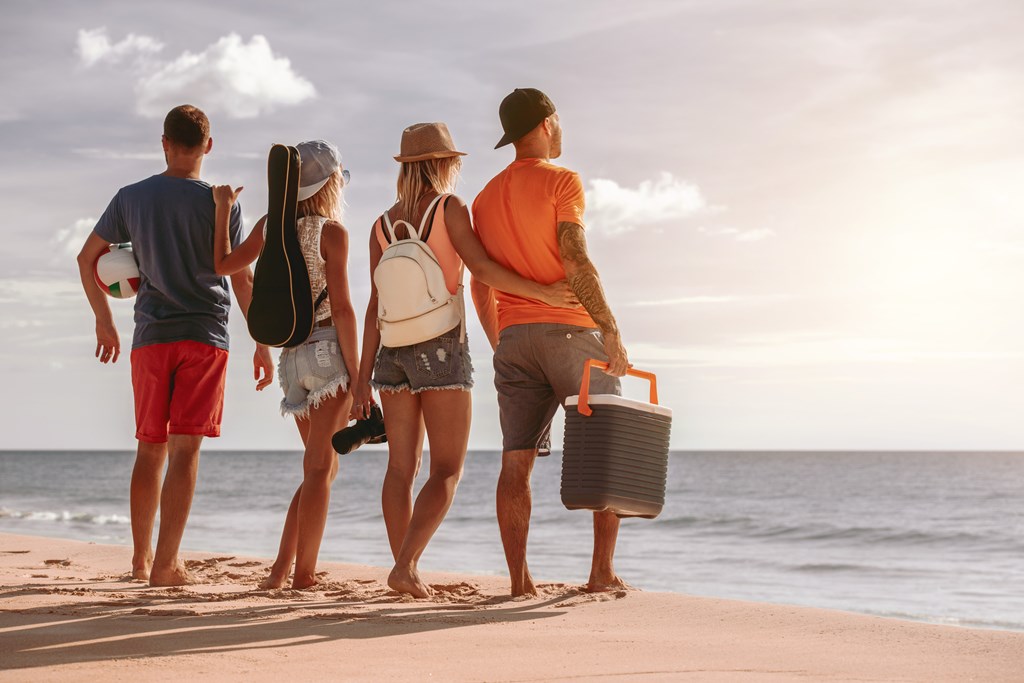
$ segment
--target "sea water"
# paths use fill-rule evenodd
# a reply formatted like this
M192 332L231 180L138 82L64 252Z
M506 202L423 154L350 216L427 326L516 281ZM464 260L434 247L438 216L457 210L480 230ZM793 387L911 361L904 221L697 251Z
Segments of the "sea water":
M822 607L956 625L1024 630L1024 453L675 452L671 454L665 509L656 520L623 520L615 565L624 580L641 589ZM133 454L123 452L40 452L0 452L0 531L130 545L128 490ZM287 507L302 474L299 452L206 452L202 456L195 499L183 542L185 550L274 557ZM420 561L422 569L500 575L507 571L495 518L494 491L500 467L499 452L470 451L453 507ZM378 497L387 460L386 451L364 449L341 459L320 559L385 566L392 562ZM559 498L560 457L539 458L533 477L533 509L528 551L530 570L538 581L586 582L592 547L591 514L562 508Z

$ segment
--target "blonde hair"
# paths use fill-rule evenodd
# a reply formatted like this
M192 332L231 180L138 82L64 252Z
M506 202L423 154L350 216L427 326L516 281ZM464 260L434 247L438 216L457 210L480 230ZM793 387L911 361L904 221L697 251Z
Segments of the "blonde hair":
M397 202L399 209L399 218L412 222L415 216L419 199L427 192L431 190L439 194L454 192L461 167L461 156L452 156L440 158L401 163L397 184Z
M299 202L297 206L297 213L298 217L311 216L320 216L335 220L341 219L343 201L341 175L339 171L335 171L329 178L326 184L312 196Z

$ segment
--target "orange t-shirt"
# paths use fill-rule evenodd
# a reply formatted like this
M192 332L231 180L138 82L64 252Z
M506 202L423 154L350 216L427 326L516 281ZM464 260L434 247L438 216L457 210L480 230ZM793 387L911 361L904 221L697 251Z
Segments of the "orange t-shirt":
M492 260L525 278L543 284L549 284L567 278L557 241L557 223L572 222L582 226L585 201L583 187L578 174L540 159L523 159L515 161L491 180L477 196L472 207L474 227L480 240ZM585 308L571 309L559 308L494 289L497 306L499 330L517 324L547 322L592 327L597 327Z

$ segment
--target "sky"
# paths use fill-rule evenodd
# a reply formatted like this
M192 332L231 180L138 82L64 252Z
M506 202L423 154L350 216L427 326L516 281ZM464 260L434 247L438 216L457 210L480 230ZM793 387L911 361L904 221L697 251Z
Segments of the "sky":
M0 27L0 197L6 218L0 265L0 371L8 383L0 413L0 449L134 448L129 357L107 367L94 360L94 320L78 281L75 254L117 189L163 170L160 139L162 116L176 104L195 103L211 117L214 147L202 170L206 181L245 186L241 199L246 231L262 215L266 202L265 161L270 144L322 137L336 142L352 175L344 222L352 234L353 304L362 312L369 292L365 238L374 219L393 201L401 130L415 121L445 121L466 157L458 193L469 201L512 157L511 148L492 149L501 134L497 105L515 87L538 87L552 97L564 128L562 164L579 172L587 190L587 240L634 366L657 374L661 403L673 409L672 447L679 449L1024 449L1024 266L1024 42L1024 5L1016 1L730 0L367 3L363 2L12 2ZM298 449L295 426L278 415L279 390L253 391L250 341L237 308L230 322L232 340L223 435L208 448ZM471 449L500 449L490 350L472 313L468 330L476 372ZM124 346L131 345L132 301L111 301ZM646 383L630 379L625 395L644 399Z

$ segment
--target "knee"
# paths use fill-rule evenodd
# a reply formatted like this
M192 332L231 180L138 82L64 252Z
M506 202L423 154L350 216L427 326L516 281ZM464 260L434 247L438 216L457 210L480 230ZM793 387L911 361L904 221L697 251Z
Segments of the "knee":
M431 472L431 478L437 480L453 490L457 487L461 479L462 473L462 467L457 468L438 468Z
M497 491L499 496L518 495L530 492L530 487L529 476L525 473L516 469L512 469L502 468L498 481Z
M336 473L336 468L329 465L318 465L305 468L304 473L304 485L308 484L315 485L330 485L334 480Z

